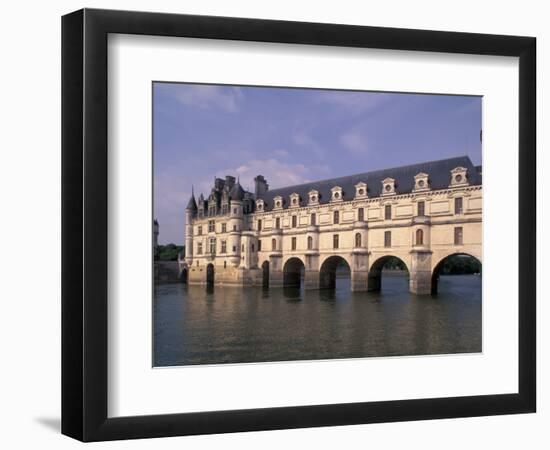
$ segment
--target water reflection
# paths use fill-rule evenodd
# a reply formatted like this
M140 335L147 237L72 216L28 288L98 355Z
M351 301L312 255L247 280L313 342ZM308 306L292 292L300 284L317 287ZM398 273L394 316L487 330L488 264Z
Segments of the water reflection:
M188 286L181 284L158 285L155 289L154 314L154 362L155 366L344 358L377 356L460 353L481 351L481 278L476 276L441 276L438 296L416 296L408 292L406 278L386 277L380 292L350 293L349 279L337 279L336 289L307 291L294 287L274 289L254 288Z

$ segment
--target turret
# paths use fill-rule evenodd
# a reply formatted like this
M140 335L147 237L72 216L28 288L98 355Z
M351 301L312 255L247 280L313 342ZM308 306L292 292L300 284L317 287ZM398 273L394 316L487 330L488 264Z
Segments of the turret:
M197 213L198 208L195 199L193 189L192 193L187 205L185 213L186 224L185 225L185 259L190 266L192 264L193 250L193 220Z
M230 209L229 230L230 234L229 239L229 252L231 256L231 262L236 267L240 264L241 238L241 234L243 230L243 201L245 192L238 181L237 182L230 191Z
M239 181L237 181L237 182L232 188L230 192L230 196L232 201L234 200L236 201L240 201L244 200L245 192L241 185Z

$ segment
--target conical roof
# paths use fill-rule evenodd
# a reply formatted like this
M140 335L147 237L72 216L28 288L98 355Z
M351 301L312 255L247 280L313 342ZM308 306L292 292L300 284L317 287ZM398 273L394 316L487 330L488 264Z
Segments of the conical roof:
M242 201L246 192L244 190L238 181L232 188L230 192L230 196L232 200L235 200Z
M194 195L194 193L192 193L187 205L186 209L196 211L197 209L197 204Z

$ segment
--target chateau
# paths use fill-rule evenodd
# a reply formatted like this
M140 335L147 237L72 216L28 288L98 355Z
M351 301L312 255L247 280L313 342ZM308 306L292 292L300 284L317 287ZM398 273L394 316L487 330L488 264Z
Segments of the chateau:
M437 293L438 273L445 259L455 254L467 254L482 261L482 190L481 167L475 167L467 156L448 159L363 173L270 190L266 179L261 175L256 176L254 192L246 192L234 177L216 178L208 198L192 195L187 206L185 233L186 257L179 262L182 275L191 284L202 284L279 287L304 284L305 290L334 287L337 266L348 265L351 275L351 290L380 290L383 266L392 257L398 257L408 269L410 291L417 294Z

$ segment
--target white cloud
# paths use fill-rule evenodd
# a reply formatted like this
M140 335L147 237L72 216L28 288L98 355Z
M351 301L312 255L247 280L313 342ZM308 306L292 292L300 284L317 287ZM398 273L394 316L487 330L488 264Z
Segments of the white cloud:
M343 147L353 154L358 155L364 155L367 151L367 138L361 132L357 131L348 131L340 136L340 141Z
M243 97L243 93L239 87L220 86L208 85L185 85L178 89L175 98L183 104L189 106L194 106L203 109L220 109L229 112L236 112L239 108L239 102Z
M283 149L278 149L280 150L275 150L273 153L274 156L284 157L288 157L289 155L288 151L287 151Z
M224 171L218 171L218 176L222 177L229 173L239 177L241 185L247 190L254 191L254 178L258 175L263 175L266 179L271 189L308 182L311 178L311 169L302 164L295 164L282 162L274 158L266 159L255 159L247 161L247 163L234 168L230 168Z
M315 97L317 102L331 105L346 109L349 112L357 114L368 112L379 108L388 102L393 98L393 94L383 93L357 92L353 91L324 91Z

